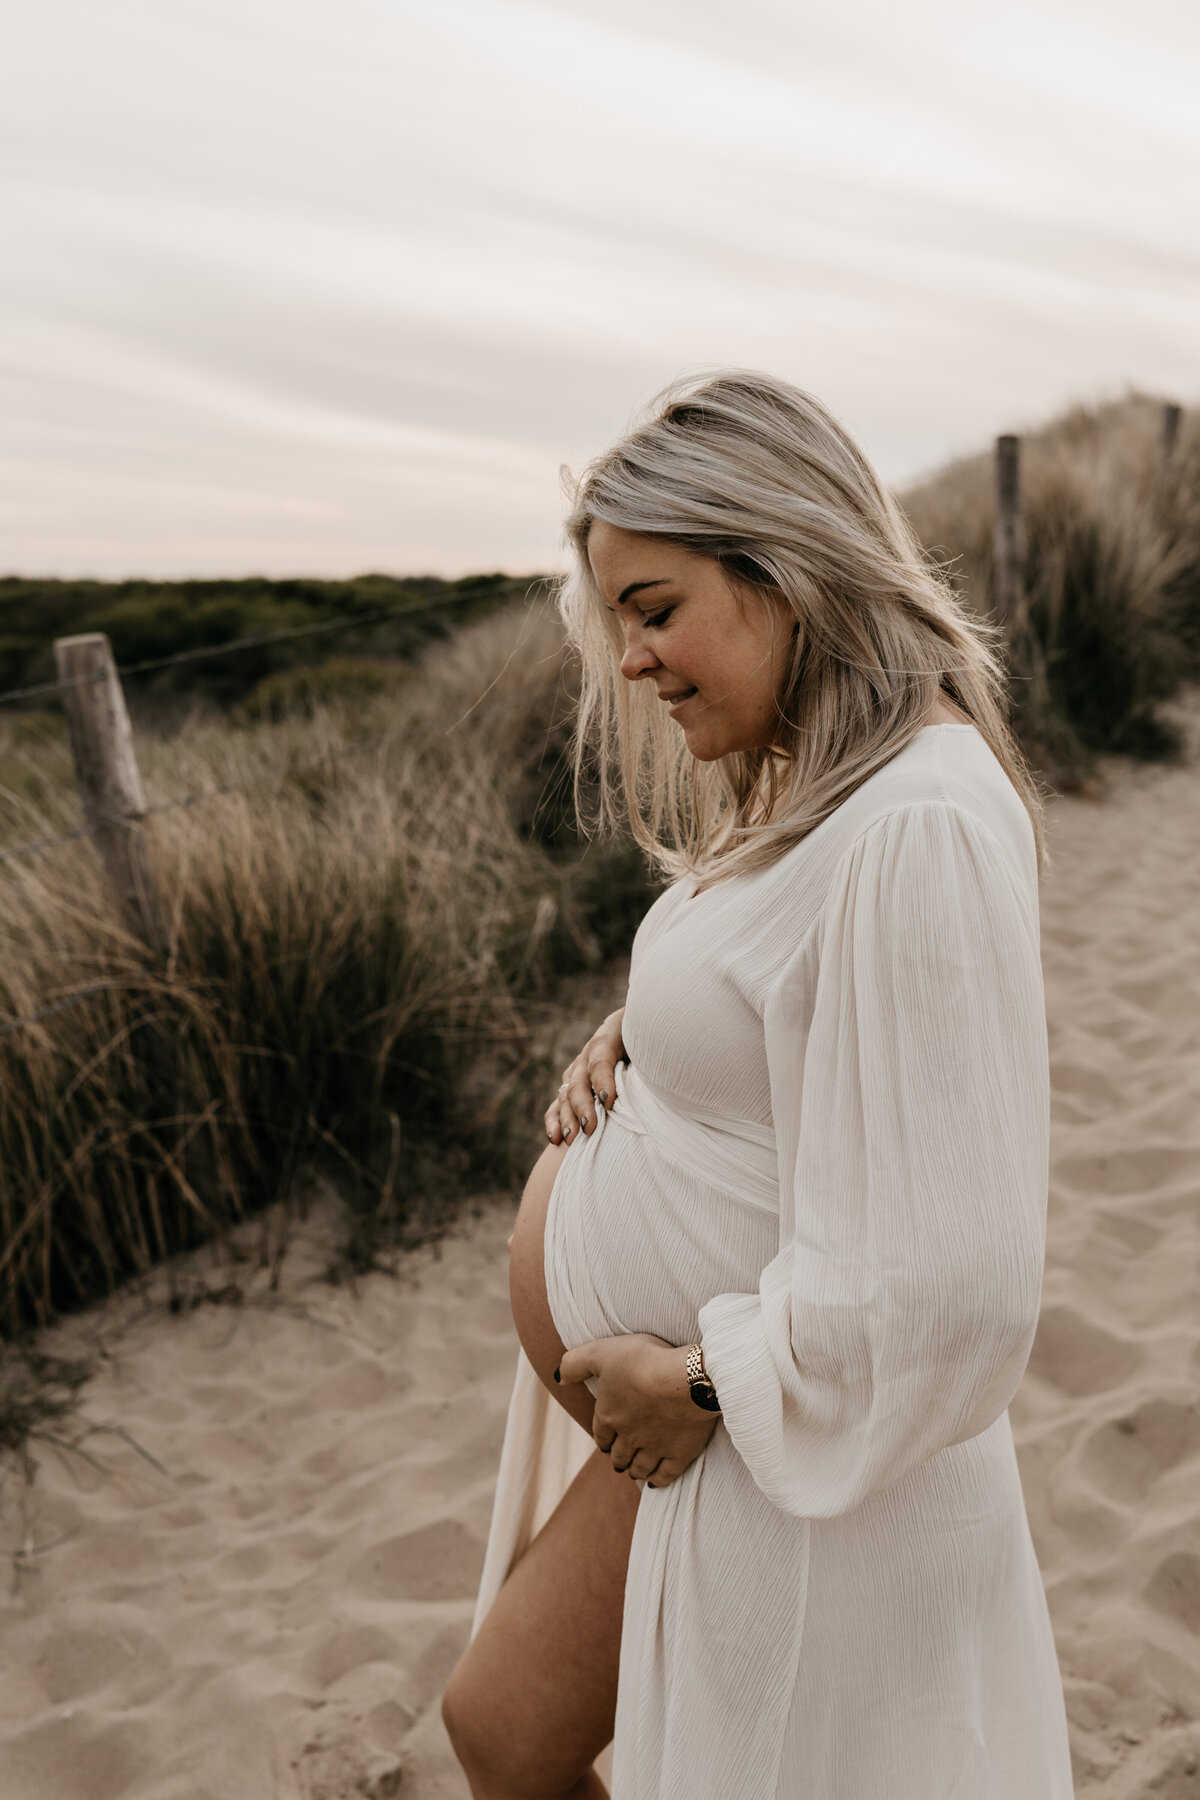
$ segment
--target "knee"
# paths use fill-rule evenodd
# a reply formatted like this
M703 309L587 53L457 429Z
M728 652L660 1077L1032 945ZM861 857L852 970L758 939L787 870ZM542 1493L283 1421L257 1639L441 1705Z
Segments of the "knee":
M510 1769L486 1702L467 1670L460 1664L448 1682L441 1699L441 1715L450 1744L476 1795L508 1794Z
M472 1709L470 1704L469 1683L461 1678L461 1664L451 1676L441 1698L441 1715L448 1737L458 1759L466 1767L464 1752L469 1752L475 1735L472 1728Z
M512 1722L498 1713L486 1693L480 1691L469 1670L460 1664L448 1683L441 1700L441 1716L452 1747L477 1800L543 1800L571 1790L573 1777L561 1782L558 1770L537 1770L531 1766L529 1747L524 1735L512 1729Z

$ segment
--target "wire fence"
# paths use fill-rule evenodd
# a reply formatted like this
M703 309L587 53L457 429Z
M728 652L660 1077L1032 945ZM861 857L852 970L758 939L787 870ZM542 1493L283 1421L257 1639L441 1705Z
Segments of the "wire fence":
M494 584L483 584L425 603L384 608L368 613L229 640L218 645L201 647L167 656L115 666L118 677L128 677L304 637L352 630L398 618L426 615L446 607L477 600L495 592ZM332 762L360 756L383 745L387 740L382 738L310 764L232 782L151 805L136 816L143 818L175 811L271 782L300 777ZM96 836L128 820L130 815L120 814L93 825L83 825L0 851L0 864L13 862L68 842ZM0 704L53 695L106 681L105 672L75 681L57 681L0 692ZM484 716L525 703L516 699L469 707L462 718Z
M203 660L209 660L243 651L307 637L361 629L391 620L421 616L497 594L494 582L480 585L425 602L399 604L369 612L256 634L118 666L117 673L123 677L138 676ZM68 689L91 685L105 677L96 676L66 683L54 681L0 691L0 705L13 704L34 698L51 697Z
M106 815L99 823L79 826L0 851L0 864L17 861L67 843L96 837L113 828L183 809L262 786L278 785L385 748L391 739L381 736L299 765L293 765L150 804L136 814L123 813ZM450 729L455 729L470 719L486 719L518 709L528 709L529 701L523 698L509 698L474 704L465 711Z
M383 750L391 740L385 735L310 760L151 803L136 813L102 814L88 823L0 851L0 864L10 864L68 843L100 837L108 831L259 788L283 785ZM116 666L117 676L132 676L298 638L352 630L398 618L421 615L496 593L491 583L425 603L378 609L370 613L244 637L167 656ZM0 1040L26 1030L98 993L137 986L135 978L116 978L86 983L31 1013L0 1020ZM41 684L0 692L0 704L47 696L106 681L106 672L79 680ZM469 720L489 717L529 706L525 698L489 699L490 687L457 719L451 731Z
M299 764L216 786L149 805L138 815L113 814L104 823L80 827L0 852L0 863L6 863L70 842L98 836L111 829L262 787L279 786L385 749L391 740L385 735ZM137 984L132 979L112 979L93 982L73 990L31 1014L0 1019L0 1039L29 1028L80 1003L84 999L104 991L129 988ZM496 700L486 706L472 708L455 723L460 724L468 717L483 718L529 707L525 699Z
M110 814L96 824L82 826L0 852L0 863L11 862L49 849L64 843L98 836L113 828L183 809L262 786L281 785L289 779L297 779L331 765L367 754L384 746L388 740L381 737L309 762L218 785L149 805L137 814Z

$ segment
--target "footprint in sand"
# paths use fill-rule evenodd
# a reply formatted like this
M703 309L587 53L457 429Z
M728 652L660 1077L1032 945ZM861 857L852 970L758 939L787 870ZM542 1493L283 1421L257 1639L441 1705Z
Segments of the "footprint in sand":
M394 1635L373 1624L349 1624L337 1629L317 1646L306 1663L306 1671L321 1690L331 1687L351 1671L371 1662L399 1663L401 1656L401 1647Z
M146 1726L140 1721L99 1722L80 1709L72 1709L41 1720L6 1740L4 1751L4 1794L17 1800L109 1800L120 1800L143 1784L150 1745Z
M1200 1557L1184 1550L1171 1554L1158 1566L1145 1590L1145 1598L1160 1613L1182 1625L1191 1632L1200 1635Z
M1161 1240L1166 1228L1135 1213L1101 1209L1096 1214L1100 1233L1138 1256L1145 1254Z
M36 1670L52 1705L76 1702L113 1687L118 1691L123 1706L142 1705L150 1701L170 1683L173 1673L171 1662L160 1643L128 1613L120 1614L113 1608L111 1617L118 1629L98 1630L72 1625L52 1628L43 1639L36 1654Z
M1055 1180L1080 1193L1127 1197L1139 1196L1182 1179L1190 1181L1196 1178L1197 1150L1186 1146L1149 1144L1135 1149L1071 1156L1055 1162Z
M1128 1415L1107 1422L1090 1434L1083 1451L1083 1466L1089 1478L1103 1493L1118 1500L1141 1500L1160 1476L1187 1459L1200 1456L1200 1412L1194 1407L1156 1400L1148 1402Z
M1066 1306L1044 1308L1028 1365L1030 1372L1075 1398L1110 1391L1128 1378L1143 1360L1139 1347L1105 1331Z
M1200 1793L1200 1737L1196 1737L1193 1748L1185 1748L1172 1757L1166 1766L1153 1776L1143 1790L1148 1800L1190 1800L1195 1800Z
M357 1591L382 1600L439 1601L474 1598L483 1561L483 1545L458 1520L442 1519L416 1530L384 1540L358 1560L349 1576Z

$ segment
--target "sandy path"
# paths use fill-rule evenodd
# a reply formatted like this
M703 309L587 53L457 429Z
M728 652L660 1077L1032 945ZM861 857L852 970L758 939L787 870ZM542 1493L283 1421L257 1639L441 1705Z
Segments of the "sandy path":
M296 1237L274 1298L261 1272L236 1271L247 1298L169 1314L162 1280L70 1324L62 1339L100 1343L105 1356L83 1399L86 1421L121 1425L162 1467L157 1471L120 1437L94 1434L81 1444L103 1467L42 1447L27 1510L36 1554L5 1569L0 1599L0 1795L5 1800L327 1800L395 1795L464 1800L437 1716L437 1695L467 1633L513 1361L503 1246L512 1207L495 1204L445 1245L346 1291L321 1282L333 1221L320 1208ZM1199 1800L1200 1784L1200 1384L1200 763L1180 770L1110 769L1106 800L1061 799L1052 806L1053 867L1044 887L1044 940L1055 1094L1052 1196L1044 1316L1029 1373L1013 1408L1030 1516L1051 1602L1071 1717L1080 1796L1096 1800ZM21 1545L22 1481L11 1473L0 1495L0 1554ZM220 1289L231 1272L212 1251L190 1262L184 1281Z
M1054 1095L1051 1194L1042 1320L1031 1364L1012 1410L1030 1519L1048 1591L1068 1700L1079 1794L1105 1800L1197 1800L1200 1789L1200 1310L1200 761L1176 770L1108 766L1109 792L1101 804L1062 798L1051 808L1052 867L1043 889L1043 944ZM1194 702L1183 712L1196 758L1200 751L1200 711Z
M179 1317L119 1301L102 1316L107 1359L85 1394L86 1419L122 1425L165 1469L161 1475L120 1438L95 1434L83 1444L106 1468L42 1449L32 1501L36 1543L52 1545L14 1575L0 1606L0 1793L4 1800L340 1800L351 1795L462 1794L437 1774L447 1761L435 1701L466 1637L511 1378L512 1340L503 1273L510 1208L490 1208L436 1260L428 1251L410 1257L399 1281L375 1274L350 1293L319 1280L334 1230L330 1212L317 1213L288 1257L281 1296L272 1300L260 1274L241 1306L203 1304ZM191 1281L219 1289L230 1273L204 1257L190 1263ZM4 1549L15 1548L19 1481L5 1487Z

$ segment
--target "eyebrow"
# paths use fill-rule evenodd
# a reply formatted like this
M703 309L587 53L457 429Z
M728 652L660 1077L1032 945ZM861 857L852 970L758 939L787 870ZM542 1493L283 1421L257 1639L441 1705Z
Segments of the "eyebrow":
M616 606L622 606L634 594L648 589L668 584L665 577L652 580L636 582L627 585L617 597Z

